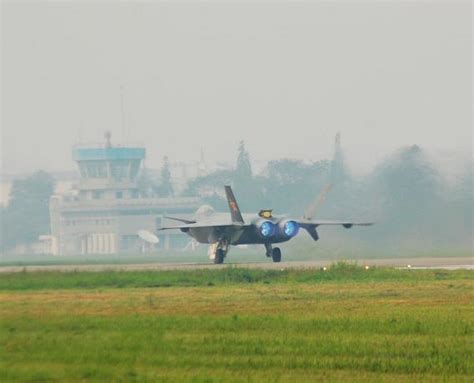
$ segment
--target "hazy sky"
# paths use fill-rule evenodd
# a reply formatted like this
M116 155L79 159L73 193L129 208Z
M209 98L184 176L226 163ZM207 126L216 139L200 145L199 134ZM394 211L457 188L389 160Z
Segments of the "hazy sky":
M470 2L367 1L363 2L326 1L322 2L125 2L3 2L2 7L2 171L6 173L27 172L35 169L62 170L72 169L71 146L79 141L103 141L104 131L110 130L116 143L122 142L120 88L124 88L125 124L129 140L144 144L148 151L147 167L158 167L164 154L174 161L198 160L202 147L209 162L234 160L238 140L244 139L254 161L288 157L314 160L330 156L335 132L341 131L347 155L356 166L367 166L399 146L416 143L431 150L455 151L469 154L472 150L472 11Z

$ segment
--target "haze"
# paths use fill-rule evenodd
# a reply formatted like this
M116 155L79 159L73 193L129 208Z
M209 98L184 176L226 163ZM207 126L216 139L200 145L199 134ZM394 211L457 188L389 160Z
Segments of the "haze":
M147 167L159 167L164 154L174 161L196 161L203 149L209 162L234 161L238 141L244 139L254 162L285 157L314 160L331 157L334 133L341 131L346 154L354 168L368 168L391 151L403 145L418 144L437 153L455 153L469 157L472 150L472 11L470 2L378 2L348 3L336 2L203 2L85 3L81 2L29 3L2 2L2 173L9 174L36 170L65 170L73 168L70 149L74 143L103 141L104 131L111 130L115 143L136 142L146 145L148 153ZM124 94L124 130L121 122L120 87Z

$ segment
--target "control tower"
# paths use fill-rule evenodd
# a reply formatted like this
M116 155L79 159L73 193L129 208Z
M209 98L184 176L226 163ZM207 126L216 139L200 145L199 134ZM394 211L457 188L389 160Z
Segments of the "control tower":
M106 133L106 143L104 147L93 147L75 148L73 151L73 158L77 163L80 173L79 187L81 200L104 199L138 198L137 178L141 168L142 162L145 158L145 148L135 147L112 147L110 140L110 133Z
M138 179L146 154L145 148L112 146L110 140L110 134L106 134L106 144L74 148L72 155L79 169L79 177L77 188L67 193L52 196L50 202L50 211L52 242L52 253L57 254L96 254L137 253L143 251L158 251L166 249L184 247L187 243L183 243L183 237L179 232L159 235L160 242L155 245L146 244L138 237L138 231L146 230L154 233L161 224L163 217L168 214L191 215L199 208L199 199L194 197L178 197L164 198L143 196L139 188Z

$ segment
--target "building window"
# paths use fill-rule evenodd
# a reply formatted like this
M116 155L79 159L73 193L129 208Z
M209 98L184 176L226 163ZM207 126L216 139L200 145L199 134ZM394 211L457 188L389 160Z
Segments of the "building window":
M111 163L111 167L112 175L115 180L120 180L128 177L129 162L125 160L116 160Z
M82 178L87 178L88 174L87 176L87 168L85 164L84 163L80 163L79 166L80 174Z
M123 197L123 192L121 191L119 191L115 193L116 198L118 199L122 199Z
M137 177L139 170L140 164L140 160L133 160L131 161L130 162L130 176L133 180L134 179Z
M102 192L100 191L93 191L92 195L93 199L100 199L102 196Z
M106 163L102 161L89 161L87 164L87 175L91 178L107 178L107 170Z

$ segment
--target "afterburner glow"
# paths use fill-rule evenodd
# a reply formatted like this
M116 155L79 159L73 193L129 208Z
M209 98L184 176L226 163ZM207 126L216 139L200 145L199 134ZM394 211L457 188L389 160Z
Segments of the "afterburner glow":
M289 237L293 237L294 236L298 233L299 229L299 226L297 222L293 221L287 221L284 225L283 230L285 235Z
M260 234L264 237L270 237L274 234L275 230L275 226L272 222L268 221L264 221L260 226Z

